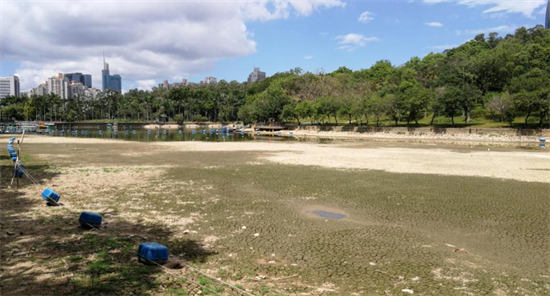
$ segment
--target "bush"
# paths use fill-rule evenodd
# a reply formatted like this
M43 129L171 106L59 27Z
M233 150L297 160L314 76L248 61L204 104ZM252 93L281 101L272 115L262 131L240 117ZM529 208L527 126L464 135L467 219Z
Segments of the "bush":
M175 115L174 116L174 120L175 120L177 124L182 125L184 121L184 118L182 114L177 114Z

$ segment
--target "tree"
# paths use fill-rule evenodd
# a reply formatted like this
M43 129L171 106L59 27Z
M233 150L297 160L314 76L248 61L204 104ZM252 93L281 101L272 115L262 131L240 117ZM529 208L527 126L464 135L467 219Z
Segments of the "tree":
M510 87L511 92L514 94L514 105L518 111L526 113L524 125L527 125L529 117L534 113L539 114L539 126L543 125L544 120L548 115L550 107L550 79L549 75L538 68L534 68L528 72L518 77L513 78Z
M490 112L493 118L498 117L499 121L502 122L506 121L510 122L514 117L512 112L514 103L512 97L508 92L505 92L501 94L493 95L492 97L486 105L487 110Z
M418 120L423 116L423 112L426 108L428 104L429 100L429 94L427 90L423 87L415 80L406 80L402 81L399 87L399 102L404 110L408 113L407 118L407 125L409 125L410 121L414 120L416 124L418 124Z
M316 114L321 117L325 117L327 118L327 122L328 124L328 120L332 115L334 118L336 123L338 123L337 118L337 113L339 108L338 103L335 98L326 96L323 96L317 100L316 105L315 103Z
M456 87L448 87L443 95L441 99L443 113L447 116L451 118L451 122L453 126L455 125L454 118L458 115L461 108L461 101L462 93L460 89Z
M294 110L294 116L295 116L297 120L299 125L301 124L300 119L302 119L309 118L313 116L313 104L312 102L308 100L304 100L304 101L299 102L295 105Z
M391 101L386 98L381 97L380 95L376 94L366 99L366 104L367 112L373 115L375 119L377 128L380 124L380 121L383 115L391 113Z

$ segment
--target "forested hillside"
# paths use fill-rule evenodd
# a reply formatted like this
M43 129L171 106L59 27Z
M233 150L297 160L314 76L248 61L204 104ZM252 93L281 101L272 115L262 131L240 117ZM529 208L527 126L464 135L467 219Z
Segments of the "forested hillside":
M63 100L53 95L16 98L11 96L1 100L2 119L31 120L155 120L162 117L177 121L230 121L241 120L248 123L273 121L277 122L388 125L450 125L489 121L503 124L495 126L515 125L548 126L550 103L550 31L538 26L530 29L520 28L513 34L501 37L496 33L478 35L472 40L456 48L440 53L431 53L423 58L413 57L405 65L396 66L387 61L379 61L370 68L355 71L342 67L331 73L305 73L299 68L276 74L263 81L252 84L222 81L216 84L194 85L171 89L155 89L151 91L131 90L123 95L113 92L104 92L96 100L80 99Z

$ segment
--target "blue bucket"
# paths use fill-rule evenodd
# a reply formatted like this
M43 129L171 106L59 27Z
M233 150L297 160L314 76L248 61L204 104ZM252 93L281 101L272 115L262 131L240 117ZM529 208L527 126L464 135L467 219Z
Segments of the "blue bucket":
M102 216L99 214L93 212L89 212L85 211L83 212L82 212L79 218L79 223L84 227L86 227L90 225L94 227L98 228L101 226L102 220Z
M60 198L60 195L56 192L50 189L51 188L46 188L41 194L42 197L47 201L54 200L52 201L58 202Z
M138 259L145 259L145 262L150 261L155 262L161 264L165 263L168 259L169 254L168 253L168 248L161 244L154 242L146 242L140 244L138 250Z

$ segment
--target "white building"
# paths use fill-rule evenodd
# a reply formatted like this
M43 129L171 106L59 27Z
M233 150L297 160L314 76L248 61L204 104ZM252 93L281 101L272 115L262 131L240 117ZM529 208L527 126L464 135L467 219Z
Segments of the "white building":
M48 94L48 88L46 83L43 83L34 88L30 91L30 95L43 96Z
M77 82L74 82L69 85L69 97L72 99L92 100L96 99L101 91L99 89L93 88L89 88L85 85L81 83Z
M69 86L70 99L71 98L85 98L86 94L88 88L83 84L79 82L71 82Z
M7 77L0 77L0 98L2 98L8 96L14 96L19 97L20 95L20 85L18 76L13 75L15 76Z
M48 78L47 83L48 94L54 94L58 95L61 99L66 99L70 98L70 93L69 82L67 78L66 80L64 76L62 73L58 73L56 76Z
M266 73L261 71L259 67L255 67L252 73L250 73L248 79L248 83L253 83L257 81L261 81L265 79L266 77Z
M215 84L217 83L217 79L214 77L208 76L210 77L206 77L202 82L202 83L207 84Z

